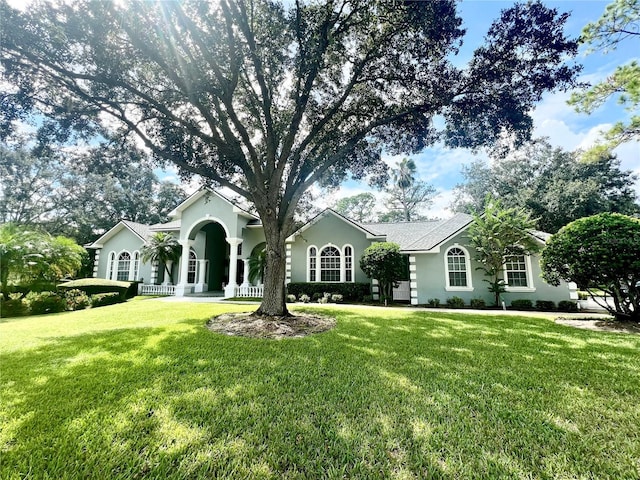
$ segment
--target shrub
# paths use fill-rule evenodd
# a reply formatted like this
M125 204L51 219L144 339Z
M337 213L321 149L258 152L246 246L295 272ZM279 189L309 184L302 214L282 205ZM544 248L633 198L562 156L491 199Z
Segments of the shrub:
M314 292L311 297L314 302L319 301L322 297L323 299L323 293L319 292Z
M577 303L573 301L567 300L563 300L559 302L558 303L558 310L564 312L577 312L578 310Z
M303 302L304 303L310 303L308 302L312 299L309 296L303 293L303 294L300 295L299 300Z
M330 298L330 294L325 292L318 300L318 304L319 303L325 304L329 302Z
M84 292L78 289L67 290L64 294L65 302L66 300L67 310L73 310L71 311L87 308L91 303L89 296Z
M432 298L427 300L427 302L430 307L432 307L436 308L440 306L440 299L436 298Z
M109 293L116 292L126 298L130 298L133 294L134 285L137 293L137 282L116 281L96 278L86 278L71 281L58 285L58 289L65 291L71 289L77 289L83 291L89 296L91 296L102 293Z
M287 302L289 303L293 303L297 300L295 295L291 294L287 295Z
M480 298L474 298L470 300L470 306L473 308L477 309L481 309L486 307L486 303L484 299Z
M112 292L110 293L102 293L91 296L91 305L93 308L98 307L110 305L123 302L124 300L121 294L116 292Z
M551 311L555 310L555 304L553 301L545 300L537 300L535 305L537 310L544 311Z
M446 303L449 308L463 308L465 305L464 299L461 299L463 298L457 296L453 296L453 297L446 299Z
M331 297L331 301L335 303L342 303L343 301L343 295L339 294L332 294Z
M370 295L365 295L362 297L362 301L365 303L371 303L374 301L373 296L369 294Z
M0 295L0 317L4 318L9 317L15 317L27 315L29 314L29 307L27 303L23 299L21 294L10 294L8 300L5 300L3 296Z
M59 296L54 292L30 292L25 298L25 300L29 306L32 315L36 315L62 312L66 310L66 303L65 299Z
M516 299L511 302L511 307L517 310L529 310L533 309L533 303L531 300L527 299Z
M307 282L289 283L287 289L287 293L295 295L299 298L303 293L308 295L316 301L319 297L313 298L314 294L318 292L321 296L324 292L330 291L334 293L343 295L343 300L348 302L357 301L361 301L367 295L371 295L370 283L351 283L353 282L337 283Z

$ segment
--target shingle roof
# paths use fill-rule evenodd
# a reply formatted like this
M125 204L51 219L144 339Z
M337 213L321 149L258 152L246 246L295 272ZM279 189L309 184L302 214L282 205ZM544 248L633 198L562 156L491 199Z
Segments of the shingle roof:
M459 213L450 219L421 222L382 223L368 224L362 224L362 227L378 235L386 235L388 241L398 243L401 249L414 251L419 250L430 250L443 242L458 232L474 220L472 216L463 213Z
M127 220L122 220L123 225L124 224L132 230L143 239L146 240L151 234L150 226Z
M179 219L180 220L176 220L165 223L160 223L152 225L149 228L151 232L154 232L168 230L176 230L180 229L181 225L181 220Z

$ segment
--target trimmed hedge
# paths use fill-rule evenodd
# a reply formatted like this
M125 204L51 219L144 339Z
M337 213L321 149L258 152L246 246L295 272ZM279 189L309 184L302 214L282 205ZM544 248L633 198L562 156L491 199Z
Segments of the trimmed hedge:
M470 306L473 308L477 309L481 309L486 308L486 303L484 299L480 298L474 298L470 300Z
M465 304L464 299L458 296L454 296L450 298L447 298L446 303L447 307L452 308L464 308Z
M91 304L92 308L111 305L124 302L124 299L120 293L116 292L112 292L108 293L102 293L91 296Z
M370 283L352 283L348 282L342 283L303 282L302 282L288 284L287 288L288 294L295 295L298 299L302 293L312 297L320 298L326 293L343 295L343 300L347 302L352 301L363 301L364 297L371 294Z
M558 310L564 312L578 312L578 309L577 302L568 300L563 300L559 302L558 303Z
M532 310L533 308L533 303L531 300L527 299L516 299L511 302L511 307L517 310Z
M110 293L117 292L124 298L131 298L137 294L137 286L139 282L118 281L96 278L85 278L71 281L58 285L59 289L63 290L78 289L90 296L103 293Z
M555 309L555 304L553 301L545 300L537 300L535 305L536 309L536 310L545 311L554 311Z

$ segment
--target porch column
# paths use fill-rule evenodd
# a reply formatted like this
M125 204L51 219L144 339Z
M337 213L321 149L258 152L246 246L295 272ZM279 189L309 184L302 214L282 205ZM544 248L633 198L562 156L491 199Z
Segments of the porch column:
M242 286L249 286L249 259L243 259L244 265L243 278L243 282Z
M208 260L203 259L197 260L198 268L198 274L197 283L195 287L195 292L198 293L204 292L208 290L208 285L206 281L206 269Z
M231 297L235 296L236 280L237 271L238 249L238 245L242 243L242 238L227 238L226 240L230 247L229 272L229 280L227 285L225 288L225 297Z
M180 272L178 282L176 286L175 293L176 296L184 296L189 293L191 293L191 288L187 285L190 247L193 245L193 241L188 239L180 241L180 243L182 246L182 252L180 260Z

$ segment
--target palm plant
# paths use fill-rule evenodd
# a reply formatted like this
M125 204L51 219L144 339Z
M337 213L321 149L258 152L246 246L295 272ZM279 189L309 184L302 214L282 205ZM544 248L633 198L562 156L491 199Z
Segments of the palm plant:
M261 244L252 251L251 255L248 260L249 268L249 274L248 278L250 283L254 283L258 280L264 279L264 272L266 264L266 244Z
M141 257L143 262L158 262L164 264L165 270L169 277L171 283L173 284L174 280L171 272L168 267L168 263L177 261L180 257L182 248L176 239L172 234L163 232L157 232L150 237L141 249Z

